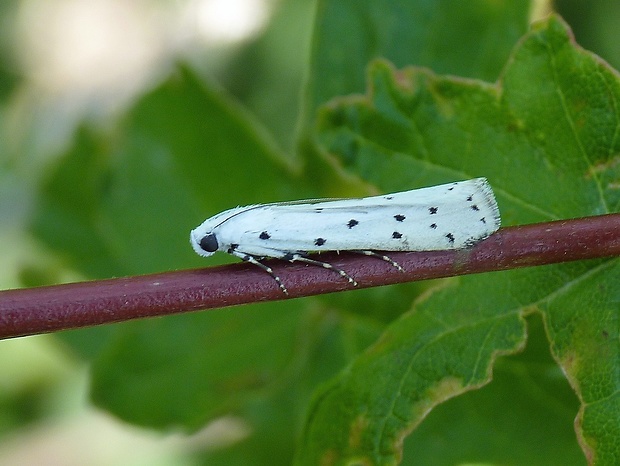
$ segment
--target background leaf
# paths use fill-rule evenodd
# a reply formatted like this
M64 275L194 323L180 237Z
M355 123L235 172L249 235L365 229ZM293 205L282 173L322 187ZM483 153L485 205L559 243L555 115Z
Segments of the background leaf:
M410 68L398 73L384 62L377 62L370 71L371 88L368 96L343 98L326 107L319 123L324 150L353 172L390 192L409 184L432 184L449 173L456 180L488 173L506 223L607 213L618 207L615 162L618 146L618 105L620 89L616 74L597 58L575 47L563 22L553 17L536 25L516 49L497 86L434 75L426 71ZM564 369L583 403L579 421L583 447L596 462L615 463L618 432L606 425L618 416L617 371L612 369L620 354L612 322L617 316L617 259L513 271L458 279L458 288L443 288L417 304L412 311L390 325L380 338L314 398L298 463L363 461L372 464L393 464L401 460L403 439L437 403L489 382L494 361L498 355L515 352L526 343L522 316L535 310L542 312L555 357ZM501 455L498 443L492 455L478 459L508 461L513 457L510 450Z
M318 107L335 96L364 91L366 84L365 71L368 63L379 57L387 58L399 68L413 64L430 68L439 73L492 80L496 78L516 40L526 31L532 2L521 0L499 4L478 0L466 3L452 1L428 2L378 0L346 1L320 0L318 4L311 55L311 65L306 97L306 118L312 120Z
M227 61L205 46L198 67L181 66L135 101L121 117L101 127L83 119L80 130L60 158L33 160L42 135L30 133L50 110L26 111L25 78L15 71L5 43L0 44L2 82L10 83L0 95L0 142L2 194L3 227L32 219L16 236L31 256L14 266L22 283L29 285L205 266L232 260L222 255L206 262L192 253L186 233L209 215L238 204L322 196L347 196L405 189L476 176L488 176L497 193L505 225L617 210L617 75L593 56L575 47L558 19L537 26L511 55L512 49L543 2L317 1L310 57L304 51L313 2L288 0L260 39L237 46L239 51L217 75L228 91L198 73L212 74L212 62ZM216 450L199 436L186 443L187 464L290 464L303 427L299 462L320 456L327 464L362 451L396 462L403 438L404 464L447 464L470 462L534 464L584 464L584 457L574 436L573 420L583 400L577 431L589 458L613 464L617 341L617 271L612 260L356 291L323 297L133 322L64 333L56 338L90 364L92 397L99 408L127 422L163 431L193 431L223 415L243 428L241 438ZM42 418L52 398L64 407L70 390L53 385L53 396L37 386L24 395L9 397L2 386L0 432ZM346 424L356 409L373 408L382 424ZM301 157L281 151L295 144L294 122L300 121ZM308 60L301 115L295 97ZM67 124L65 113L53 113L52 129ZM419 392L391 390L394 379ZM383 400L394 401L393 415L382 414ZM603 15L613 26L605 36L613 47L616 22ZM408 377L399 378L399 370L413 360ZM5 237L1 244L12 253L15 239ZM527 334L527 346L523 354L497 357L523 347ZM348 392L368 397L356 406ZM100 437L100 431L87 426L82 431ZM303 426L309 404L312 422ZM330 449L336 440L353 441ZM312 405L309 398L325 383ZM58 153L58 140L46 149ZM571 23L587 17L578 11ZM492 370L494 380L482 388Z

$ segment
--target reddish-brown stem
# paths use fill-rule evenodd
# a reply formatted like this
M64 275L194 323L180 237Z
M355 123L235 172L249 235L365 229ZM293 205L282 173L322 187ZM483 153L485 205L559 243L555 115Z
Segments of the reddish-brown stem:
M35 288L0 291L0 338L22 336L196 310L217 308L260 301L287 299L271 276L252 264L234 264L225 266ZM390 253L390 257L403 266L404 274L388 263L373 257L349 253L321 255L321 259L345 270L358 281L360 288L434 278L620 255L620 213L601 216L505 228L470 249L453 251ZM268 262L288 289L290 298L351 289L348 283L332 271L318 267L275 261Z

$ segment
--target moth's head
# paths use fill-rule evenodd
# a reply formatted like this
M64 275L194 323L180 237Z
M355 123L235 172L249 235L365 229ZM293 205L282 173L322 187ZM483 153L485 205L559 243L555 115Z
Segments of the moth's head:
M206 257L210 256L218 250L219 246L218 241L216 235L212 232L202 234L196 230L191 231L190 237L190 241L195 252L200 255Z
M210 256L219 249L219 243L213 227L208 220L190 232L190 242L195 252L200 255L206 257Z
M222 233L220 230L222 224L238 213L244 208L236 208L227 210L207 219L190 233L190 243L197 254L206 257L210 256L215 252L219 250L227 251L228 248L223 244L226 240L222 240Z

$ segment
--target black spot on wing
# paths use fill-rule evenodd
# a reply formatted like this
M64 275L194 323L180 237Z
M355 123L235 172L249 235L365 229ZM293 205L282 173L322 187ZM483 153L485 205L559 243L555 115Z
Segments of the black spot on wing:
M479 210L478 206L474 204L474 205L471 206L471 209L474 211L479 211Z
M399 222L400 222L404 221L406 217L405 216L401 214L396 214L398 215L394 215L394 218Z
M392 234L392 238L394 239L398 239L402 238L403 235L399 232L398 231L394 231Z
M352 219L347 223L348 228L350 229L359 224L358 220Z
M385 199L388 200L393 200L393 196L386 196Z
M437 225L436 223L432 223L430 226L430 228L435 229L437 229Z
M428 209L430 214L433 215L433 214L437 214L438 208L439 207L429 207L429 209Z
M479 220L484 224L486 224L486 220L485 217L483 217Z
M469 202L471 202L473 200L473 196L471 195L469 196L465 199Z
M451 233L449 233L444 236L448 239L449 243L454 243L455 241L454 235Z
M326 239L322 238L316 238L314 242L315 246L322 246L326 243Z
M271 238L271 236L265 231L264 231L260 233L259 238L262 240L266 240Z

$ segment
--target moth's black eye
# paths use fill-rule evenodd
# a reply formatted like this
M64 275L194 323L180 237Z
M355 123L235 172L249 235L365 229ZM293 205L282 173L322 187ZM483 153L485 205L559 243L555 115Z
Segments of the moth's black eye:
M218 242L215 234L211 233L203 237L200 241L200 248L207 252L212 253L218 250Z

